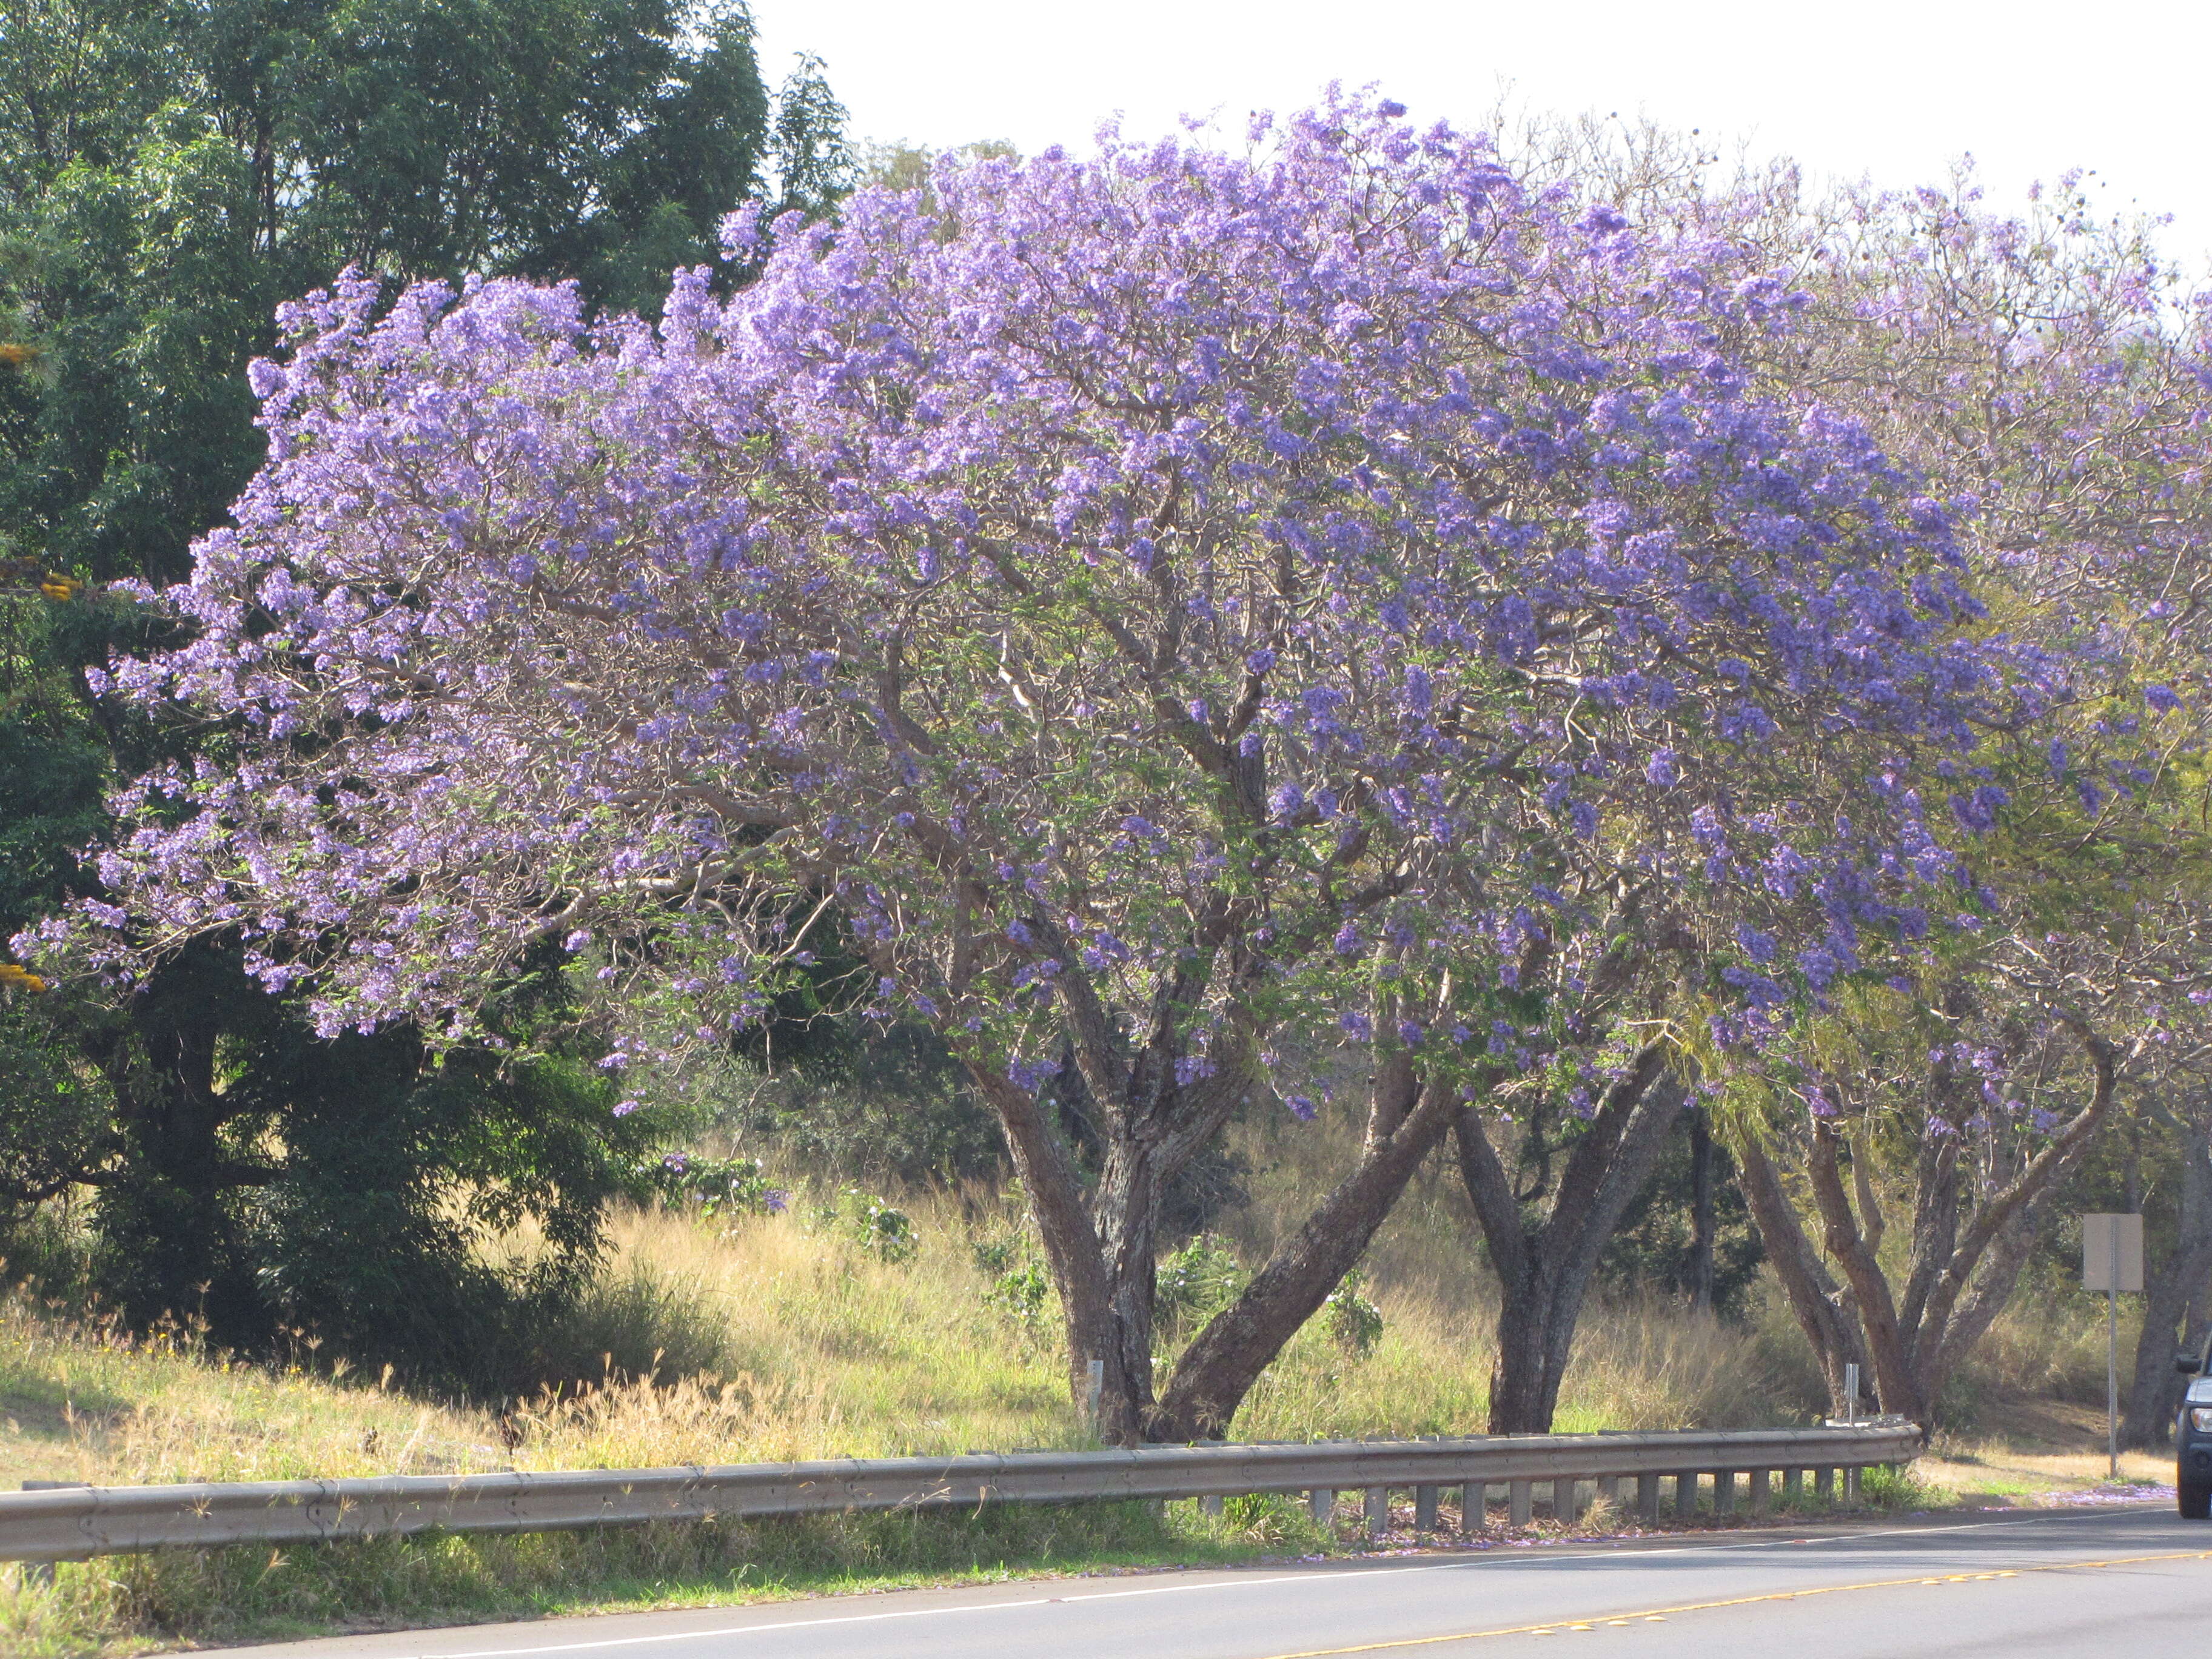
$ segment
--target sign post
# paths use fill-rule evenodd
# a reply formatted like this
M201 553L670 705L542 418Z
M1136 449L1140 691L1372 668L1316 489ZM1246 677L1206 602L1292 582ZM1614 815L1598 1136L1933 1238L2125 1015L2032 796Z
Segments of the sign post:
M2143 1289L2143 1245L2142 1218L2139 1214L2094 1213L2082 1215L2083 1284L2086 1290L2106 1292L2108 1298L2108 1472L2117 1478L2118 1396L2117 1392L2117 1295L2123 1292L2137 1293Z

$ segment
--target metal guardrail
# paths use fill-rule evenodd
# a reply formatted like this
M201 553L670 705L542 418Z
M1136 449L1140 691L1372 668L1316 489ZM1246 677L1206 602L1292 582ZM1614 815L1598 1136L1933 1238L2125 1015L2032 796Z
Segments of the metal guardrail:
M1439 1487L1506 1486L1514 1522L1528 1520L1534 1485L1552 1481L1555 1512L1580 1513L1581 1481L1618 1503L1623 1480L1635 1479L1638 1510L1656 1517L1663 1480L1673 1479L1676 1506L1692 1505L1706 1476L1716 1510L1734 1509L1737 1474L1747 1474L1751 1509L1765 1508L1770 1472L1783 1471L1789 1491L1809 1471L1819 1492L1832 1491L1833 1475L1907 1461L1919 1450L1917 1428L1882 1426L1291 1443L1209 1443L1188 1446L608 1471L572 1471L118 1487L75 1486L0 1494L0 1560L47 1562L149 1549L360 1538L431 1531L503 1533L1012 1502L1200 1498L1211 1509L1220 1498L1243 1493L1307 1493L1317 1516L1331 1512L1337 1492L1365 1490L1371 1528L1388 1490L1409 1487L1432 1525Z

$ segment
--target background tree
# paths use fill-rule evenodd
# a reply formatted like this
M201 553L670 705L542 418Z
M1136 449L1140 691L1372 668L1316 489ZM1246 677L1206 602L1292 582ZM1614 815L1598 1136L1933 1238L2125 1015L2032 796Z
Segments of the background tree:
M179 636L102 582L170 581L186 569L191 539L219 523L264 452L246 364L273 343L276 305L356 261L393 274L463 276L512 270L580 281L597 305L657 301L672 268L709 255L715 221L747 194L818 212L841 184L842 112L810 64L774 97L762 83L741 5L631 3L383 7L25 0L0 9L0 552L32 575L1 604L0 792L25 807L0 825L0 905L10 933L100 885L76 854L105 834L101 795L118 777L222 748L218 726L140 717L92 694L84 670ZM9 1004L10 1075L41 1080L0 1128L0 1186L16 1204L79 1181L94 1184L101 1285L137 1321L190 1309L208 1316L219 1340L251 1346L312 1310L349 1352L386 1332L385 1356L447 1380L481 1383L506 1360L468 1370L452 1332L493 1328L497 1297L450 1223L457 1182L559 1236L543 1290L589 1261L585 1224L647 1127L610 1118L604 1087L562 1055L434 1058L417 1034L395 1030L326 1051L307 1036L298 999L276 1003L242 974L242 941L214 935L115 1001L77 989ZM541 981L534 997L504 989L507 1038L540 1030L557 1049L558 1000ZM333 1080L352 1073L357 1117L334 1111Z

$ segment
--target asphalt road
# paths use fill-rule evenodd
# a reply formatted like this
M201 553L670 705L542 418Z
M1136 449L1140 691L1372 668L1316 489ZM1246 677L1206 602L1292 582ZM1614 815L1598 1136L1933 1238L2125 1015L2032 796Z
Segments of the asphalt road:
M345 1638L255 1649L252 1659L1327 1659L1352 1655L1432 1659L1568 1650L1597 1658L1910 1659L1911 1656L2201 1656L2212 1650L2212 1524L2181 1522L2169 1508L1949 1517L1812 1533L1771 1530L1592 1546L1557 1546L1316 1565L1072 1580Z

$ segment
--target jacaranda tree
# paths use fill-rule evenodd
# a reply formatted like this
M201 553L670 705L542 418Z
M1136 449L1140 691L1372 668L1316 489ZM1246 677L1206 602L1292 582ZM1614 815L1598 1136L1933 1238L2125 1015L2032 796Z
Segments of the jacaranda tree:
M1976 827L1988 889L1978 924L1925 956L1895 992L1871 987L1766 1057L1769 1074L1796 1073L1795 1109L1743 1158L1746 1185L1784 1283L1841 1401L1844 1362L1858 1359L1883 1408L1931 1422L1946 1381L2011 1296L2045 1212L2126 1086L2186 1100L2199 1093L2207 1030L2205 835L2202 811L2208 708L2205 514L2212 373L2199 304L2155 260L2142 228L2096 219L2068 180L2051 201L2016 220L1979 208L1970 186L1893 196L1856 192L1799 231L1808 270L1806 326L1761 365L1762 376L1817 382L1895 455L1977 501L1963 544L1992 617L2037 684L2036 719L1988 724L1954 811ZM1814 1250L1779 1172L1800 1162L1828 1263ZM1909 1245L1883 1252L1885 1190L1912 1218ZM2165 1329L2145 1344L2163 1347L2187 1291L2166 1285Z
M1357 1258L1417 1164L1468 1110L1502 1114L1533 1090L1604 1143L1690 1046L1753 1042L1791 995L1818 994L1951 917L1962 867L1897 775L1972 740L1967 716L2004 689L1972 643L1950 520L1847 421L1753 394L1740 348L1792 322L1788 293L1728 248L1638 233L1563 188L1525 189L1485 141L1358 101L1255 127L1243 155L1176 143L943 164L927 192L860 191L834 228L735 216L725 234L762 277L726 301L687 275L654 325L587 322L574 291L504 282L380 295L357 277L288 311L285 359L256 368L271 458L172 599L196 631L188 646L117 670L123 690L191 702L234 728L230 756L146 776L120 805L131 827L101 866L116 900L24 946L129 973L210 929L244 929L270 986L307 985L331 1034L404 1017L458 1040L497 985L550 939L659 1030L720 1044L756 1020L834 916L867 969L872 1007L935 1025L997 1114L1039 1223L1065 1316L1071 1384L1115 1440L1221 1433L1254 1379ZM1249 1102L1307 1114L1334 1045L1356 1049L1372 1080L1367 1140L1334 1190L1155 1385L1153 1243L1162 1186ZM1087 1191L1039 1097L1048 1084L1083 1091L1103 1167ZM1821 768L1826 744L1876 734L1897 757L1883 778Z

